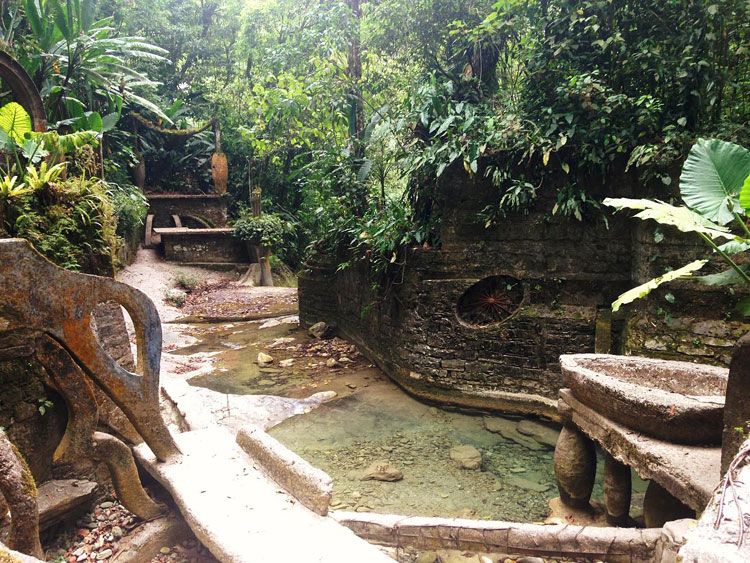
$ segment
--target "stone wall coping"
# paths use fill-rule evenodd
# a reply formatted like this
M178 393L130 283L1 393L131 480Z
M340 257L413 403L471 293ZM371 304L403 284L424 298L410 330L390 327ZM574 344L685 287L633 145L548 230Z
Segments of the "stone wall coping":
M224 235L233 233L234 229L230 227L208 228L197 228L175 227L169 228L153 228L154 233L164 236L174 236L172 235L181 236L191 236L220 235Z
M559 524L549 525L447 518L419 517L348 512L332 512L331 517L372 543L389 546L411 547L418 549L447 549L467 551L548 557L599 558L608 561L653 561L657 544L663 537L663 529L603 528Z
M332 494L332 479L327 473L315 467L259 428L251 425L246 425L238 432L236 440L242 449L259 464L262 470L272 479L284 488L310 510L323 516L327 516Z
M561 389L560 394L560 411L564 418L572 417L572 423L619 461L633 468L640 477L646 480L654 480L681 501L698 512L702 511L708 503L720 479L721 448L668 443L627 428L607 418L576 400L568 389Z
M216 194L145 194L147 199L162 200L176 199L178 200L199 199L210 200L214 200L222 198L222 195Z

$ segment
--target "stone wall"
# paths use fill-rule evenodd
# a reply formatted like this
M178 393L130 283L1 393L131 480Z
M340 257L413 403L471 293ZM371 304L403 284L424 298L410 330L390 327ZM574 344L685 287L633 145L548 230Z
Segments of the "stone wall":
M221 227L227 224L227 203L221 195L213 194L190 195L182 194L149 194L147 198L149 203L149 213L154 215L153 227L175 227L172 215L177 215L181 217L197 217L208 221L212 224L203 226Z
M234 237L232 228L225 229L182 229L178 232L164 233L159 230L156 231L160 234L166 260L176 262L198 264L245 264L250 262L248 251L244 242Z
M359 262L337 274L337 260L311 262L299 278L301 322L306 325L322 320L334 325L407 390L422 398L472 407L556 416L555 398L562 382L557 358L560 354L602 351L611 350L702 361L726 362L736 336L750 329L750 325L737 320L727 325L721 315L731 308L729 296L717 303L718 292L695 289L693 283L684 293L670 286L675 302L664 300L667 289L646 302L627 308L609 325L610 304L624 291L673 267L681 266L703 250L693 241L668 232L659 244L654 241L654 225L643 225L623 214L608 217L608 225L600 217L578 221L549 214L554 199L542 193L538 205L527 214L510 215L500 225L487 229L477 215L492 199L493 188L454 170L441 184L442 242L440 249L411 248L404 269L378 281L379 291L372 290L373 280L366 264ZM471 286L491 276L508 276L521 282L524 294L519 308L506 321L480 328L460 319L458 301ZM611 195L631 195L633 180L626 177L608 187ZM672 315L663 313L665 304L673 308Z

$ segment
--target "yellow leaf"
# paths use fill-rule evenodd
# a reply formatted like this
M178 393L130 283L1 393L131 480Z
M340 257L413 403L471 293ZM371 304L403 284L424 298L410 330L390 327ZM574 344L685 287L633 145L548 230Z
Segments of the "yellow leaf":
M551 152L551 149L549 149L544 153L543 158L543 162L544 166L547 166L548 164Z

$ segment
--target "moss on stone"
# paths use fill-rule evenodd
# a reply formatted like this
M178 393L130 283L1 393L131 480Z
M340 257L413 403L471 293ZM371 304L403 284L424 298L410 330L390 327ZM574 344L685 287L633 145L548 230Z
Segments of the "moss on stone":
M25 459L15 445L11 441L11 447L13 451L23 468L22 476L24 488L24 493L31 497L36 499L38 496L38 492L37 487L30 469Z

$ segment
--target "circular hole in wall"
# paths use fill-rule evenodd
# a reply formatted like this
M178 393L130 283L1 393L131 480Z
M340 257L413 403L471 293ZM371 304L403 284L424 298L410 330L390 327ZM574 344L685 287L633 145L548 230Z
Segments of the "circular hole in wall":
M472 327L484 327L500 323L512 315L521 305L524 295L524 288L520 280L509 276L490 276L476 283L467 289L458 301L457 312L459 320Z

